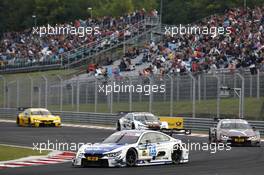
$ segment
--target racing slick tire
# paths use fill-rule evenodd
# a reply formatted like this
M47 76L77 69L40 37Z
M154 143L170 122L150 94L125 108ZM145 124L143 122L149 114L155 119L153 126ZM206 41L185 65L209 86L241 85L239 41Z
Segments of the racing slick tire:
M28 118L28 126L32 127L33 126L31 122L31 120L32 119Z
M131 129L134 129L132 130L136 129L135 125L136 124L132 123Z
M127 151L126 158L126 163L127 167L132 167L136 166L137 160L137 153L135 149L131 148Z
M121 131L121 125L119 121L117 123L117 129L116 127L117 131Z
M182 152L180 148L180 145L174 145L174 149L171 155L172 164L176 164L174 165L179 164L180 164L181 156L182 156Z
M213 140L211 130L209 128L208 139L208 143L213 143Z
M185 135L191 135L191 129L186 129L185 131Z
M20 126L20 120L18 116L16 119L16 122L17 126Z

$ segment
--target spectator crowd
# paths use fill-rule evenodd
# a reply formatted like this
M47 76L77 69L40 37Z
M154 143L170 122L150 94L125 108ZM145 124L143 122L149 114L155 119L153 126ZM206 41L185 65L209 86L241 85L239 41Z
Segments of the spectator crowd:
M67 35L46 35L42 37L38 37L40 36L32 33L32 29L27 29L21 32L11 32L5 33L3 37L0 42L0 66L10 66L19 64L46 63L51 64L56 63L61 61L61 57L63 57L63 54L69 51L74 52L74 50L80 47L89 47L95 43L99 45L98 47L105 45L107 41L102 39L108 36L113 40L125 37L130 37L128 36L132 34L126 29L133 25L134 25L143 20L147 16L157 16L157 11L153 10L149 12L147 12L143 9L115 18L110 16L99 18L89 18L85 20L80 19L70 23L58 24L54 25L57 27L93 27L91 28L98 27L101 34L94 35L96 34L86 35L83 37L69 34Z
M172 36L168 35L161 41L156 43L152 41L146 44L143 51L144 55L142 60L138 64L142 64L146 62L152 63L138 73L141 75L174 73L195 72L213 72L219 70L225 70L233 72L236 70L245 69L249 69L252 75L257 73L257 69L264 70L264 6L252 9L248 8L248 9L239 8L227 10L224 15L214 15L204 19L194 25L201 27L211 27L216 26L229 27L231 34L220 35L213 37L209 35L199 34L191 34Z

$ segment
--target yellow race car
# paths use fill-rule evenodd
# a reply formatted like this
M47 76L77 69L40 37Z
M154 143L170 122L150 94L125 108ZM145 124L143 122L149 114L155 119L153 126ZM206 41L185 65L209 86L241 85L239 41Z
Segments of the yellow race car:
M56 116L51 114L47 109L41 108L27 108L22 112L18 114L16 122L18 126L30 126L34 127L47 126L60 127L61 125L61 120L60 116Z

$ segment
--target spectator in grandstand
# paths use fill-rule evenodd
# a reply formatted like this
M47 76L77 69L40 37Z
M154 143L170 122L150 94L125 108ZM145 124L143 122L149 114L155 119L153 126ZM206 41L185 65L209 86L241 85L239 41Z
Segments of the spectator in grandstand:
M152 62L152 66L156 66L159 69L163 69L168 73L174 73L178 72L183 73L187 71L192 72L197 72L201 71L208 72L213 72L220 69L225 69L233 72L238 69L249 69L252 74L256 74L257 67L261 67L263 61L264 41L263 17L264 7L255 7L257 8L245 10L241 8L233 9L228 10L224 15L214 15L196 24L201 27L208 26L221 26L230 27L231 31L231 35L219 35L213 38L213 37L201 34L183 35L178 35L174 37L166 36L163 42L156 44L152 41L145 47L144 55L142 61L143 62L147 61L147 60Z
M0 42L0 53L1 58L6 64L11 65L19 64L21 63L26 64L30 64L39 62L48 63L50 64L60 62L62 57L65 52L72 51L82 46L90 47L94 47L91 51L104 48L112 43L116 43L119 38L123 35L126 37L131 37L132 31L128 28L133 24L135 24L144 19L147 14L143 8L141 11L135 11L129 14L124 15L116 18L110 17L96 18L84 20L76 20L72 23L57 24L56 27L92 27L99 26L100 30L100 34L94 35L96 34L89 35L82 37L75 35L46 35L40 38L39 35L33 35L31 30L29 29L22 32L9 32L4 34L3 38ZM99 46L95 48L95 43L99 42ZM102 39L105 37L110 37L110 39ZM121 31L125 30L125 32Z

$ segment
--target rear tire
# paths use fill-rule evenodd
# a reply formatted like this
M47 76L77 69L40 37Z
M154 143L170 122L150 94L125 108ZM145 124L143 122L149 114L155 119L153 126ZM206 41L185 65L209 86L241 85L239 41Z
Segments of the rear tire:
M180 164L181 156L182 156L182 152L180 148L180 145L176 145L173 147L178 147L174 150L173 151L173 152L171 156L172 164Z
M137 154L135 150L133 149L129 149L126 155L126 164L129 168L130 167L136 166L137 160Z

